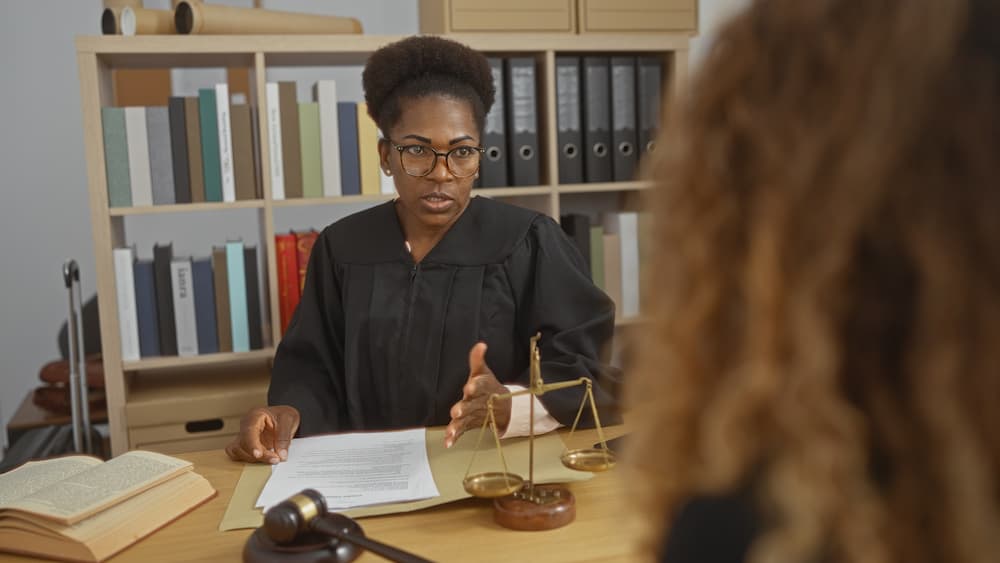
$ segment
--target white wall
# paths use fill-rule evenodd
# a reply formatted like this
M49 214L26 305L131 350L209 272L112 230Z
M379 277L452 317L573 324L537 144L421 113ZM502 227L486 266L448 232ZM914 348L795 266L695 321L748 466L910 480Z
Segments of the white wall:
M57 333L67 314L67 297L61 278L61 263L70 256L79 262L85 300L96 291L93 248L89 216L78 81L74 50L74 36L99 34L100 0L3 0L0 10L0 162L0 303L0 419L4 427L27 392L37 385L37 373L42 364L58 356ZM418 32L416 0L264 0L264 8L359 17L367 33L378 34L407 34ZM196 253L194 241L213 240L255 231L238 212L232 221L238 226L204 227L185 238L175 231L174 223L155 218L127 222L128 235L147 250L153 240L174 240L181 253ZM748 0L700 0L703 36L694 42L693 55L697 59L710 39L712 27ZM146 7L166 8L169 0L146 0ZM252 1L225 0L217 3L250 6Z

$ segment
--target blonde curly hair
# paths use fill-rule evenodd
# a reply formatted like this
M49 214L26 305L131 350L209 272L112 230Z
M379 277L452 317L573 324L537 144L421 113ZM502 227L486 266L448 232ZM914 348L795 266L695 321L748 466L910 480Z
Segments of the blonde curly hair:
M644 536L649 553L657 553L672 519L691 498L750 489L763 527L750 548L749 559L758 562L993 562L1000 556L1000 154L1000 9L994 0L758 0L724 28L686 95L671 106L653 172L659 187L651 195L656 224L646 312L653 318L629 392L635 432L627 449L634 500L650 525Z

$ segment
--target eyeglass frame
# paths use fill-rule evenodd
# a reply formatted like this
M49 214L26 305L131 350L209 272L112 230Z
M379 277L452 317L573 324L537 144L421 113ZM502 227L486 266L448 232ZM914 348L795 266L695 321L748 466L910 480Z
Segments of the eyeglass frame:
M404 172L411 177L425 177L432 173L436 167L439 157L444 157L447 171L456 178L463 179L473 177L478 172L481 165L481 159L486 149L480 146L460 145L442 153L430 146L417 143L406 145L400 145L396 143L389 138L382 138L379 140L387 142L399 153L400 165ZM434 156L433 163L424 174L414 174L407 170L403 162L403 151L412 146L418 146L432 152ZM480 154L480 162L475 171L465 176L459 176L451 168L448 157L454 152L463 149L472 149L476 151Z

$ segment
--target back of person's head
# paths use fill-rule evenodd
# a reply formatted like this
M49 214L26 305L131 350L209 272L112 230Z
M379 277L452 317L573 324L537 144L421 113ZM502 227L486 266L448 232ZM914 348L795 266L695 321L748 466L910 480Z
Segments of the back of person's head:
M1000 4L994 0L758 0L723 29L683 99L671 107L654 169L655 255L648 278L649 336L631 391L636 432L630 445L636 502L652 524L646 545L655 550L684 502L699 496L751 489L762 528L749 552L751 561L816 561L987 562L1000 558L1000 138Z

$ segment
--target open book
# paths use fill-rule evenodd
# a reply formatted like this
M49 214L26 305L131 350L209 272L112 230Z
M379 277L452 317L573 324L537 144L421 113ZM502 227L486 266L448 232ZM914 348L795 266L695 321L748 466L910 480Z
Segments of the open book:
M72 456L28 463L0 477L0 550L72 561L103 561L182 515L215 495L215 491L205 478L193 472L190 462L152 452L132 451L105 462L89 456Z

